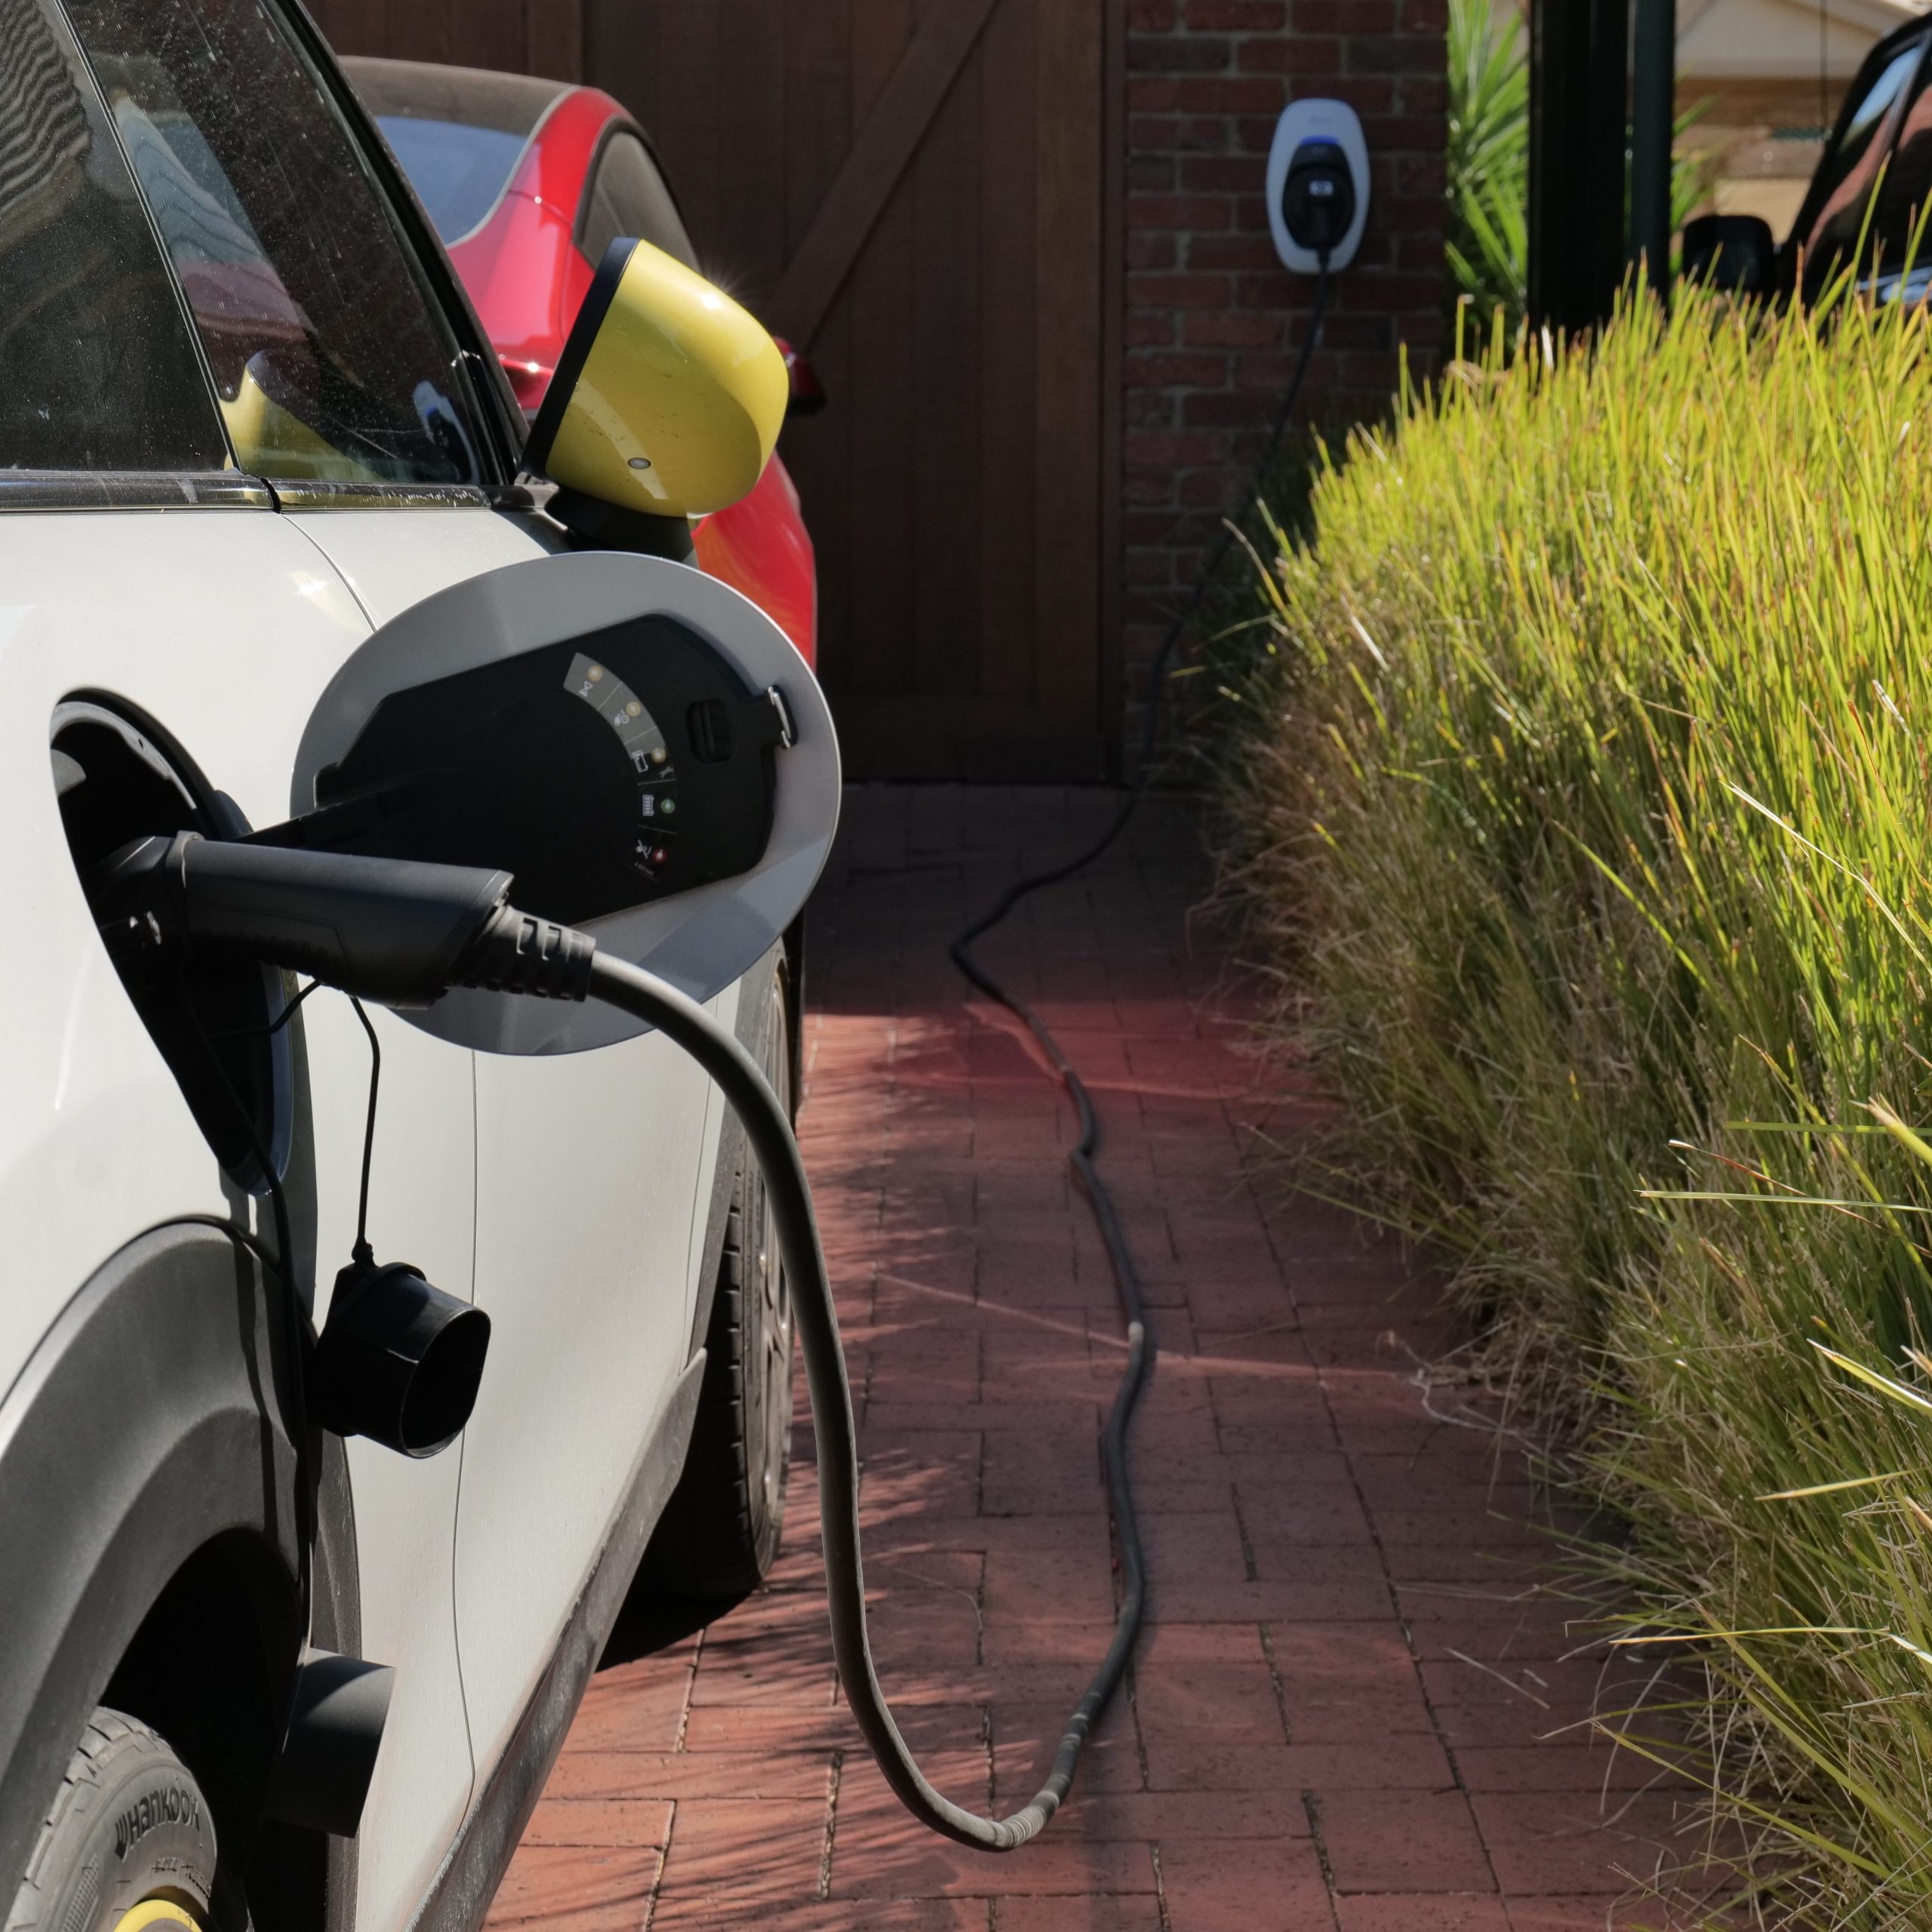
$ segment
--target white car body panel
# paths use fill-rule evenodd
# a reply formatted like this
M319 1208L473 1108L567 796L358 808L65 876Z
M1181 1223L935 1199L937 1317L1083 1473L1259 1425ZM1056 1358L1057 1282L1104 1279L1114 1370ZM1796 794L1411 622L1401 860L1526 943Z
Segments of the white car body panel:
M660 1412L686 1358L703 1232L698 1215L718 1152L718 1104L700 1069L662 1036L654 1034L584 1054L539 1058L478 1057L478 1301L494 1322L491 1365L466 1435L457 1537L458 1632L472 1736L480 1767L494 1762L542 1672L619 1504L647 1425ZM734 986L712 1009L728 1025L737 1010Z
M534 1059L475 1057L478 1132L475 1301L493 1320L490 1364L463 1444L456 1540L456 1613L464 1695L477 1769L487 1777L542 1674L617 1506L644 1432L685 1364L698 1285L700 1203L708 1200L721 1115L708 1080L682 1053L654 1035L589 1053ZM481 509L332 510L294 518L335 565L376 626L468 577L543 552L535 521ZM729 1024L736 1011L735 986L712 1008Z
M358 1924L368 1927L401 1926L429 1884L470 1799L475 1783L455 1635L454 1540L461 1446L428 1460L408 1460L361 1437L346 1439L358 1545L363 1653L397 1668L394 1697L357 1842ZM417 1031L385 1011L368 1009L383 1051L382 1073L368 1232L380 1259L410 1261L447 1293L472 1300L476 1209L473 1056L457 1048L427 1055L416 1048ZM300 1015L309 1067L328 1066L331 1078L317 1081L310 1121L318 1211L315 1248L325 1294L354 1239L369 1059L367 1040L345 998L325 991L306 1001Z
M0 1250L9 1257L8 1292L0 1297L0 1389L9 1386L64 1302L108 1257L143 1231L188 1213L229 1217L235 1197L109 961L82 896L58 815L47 745L54 706L80 688L130 699L174 731L206 775L259 825L285 817L289 764L315 698L368 628L345 586L288 520L264 511L197 509L0 517L0 795L12 832L5 874L17 924L0 968ZM398 1667L397 1688L360 1851L365 1925L398 1924L424 1888L470 1795L471 1761L457 1672L452 1592L457 1458L412 1463L360 1441L351 1446L366 1654ZM469 1294L475 1226L472 1056L382 1014L383 1106L370 1227L383 1252L415 1262L450 1293ZM294 1217L315 1225L321 1306L352 1238L369 1060L367 1044L346 1001L319 994L302 1011L311 1131L298 1134L287 1183ZM64 1011L47 1012L48 987L64 989Z
M379 626L438 589L492 569L560 549L560 533L534 516L474 507L395 506L291 512L286 519L321 551L354 595L372 626Z

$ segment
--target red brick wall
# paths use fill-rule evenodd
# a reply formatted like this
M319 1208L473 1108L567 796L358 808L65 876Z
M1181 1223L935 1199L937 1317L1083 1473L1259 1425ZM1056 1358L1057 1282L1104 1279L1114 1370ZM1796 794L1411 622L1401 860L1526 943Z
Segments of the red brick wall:
M1139 737L1146 672L1158 643L1258 456L1307 325L1312 281L1281 268L1270 242L1263 176L1276 116L1291 99L1324 95L1347 101L1361 114L1371 160L1371 206L1360 254L1331 288L1328 314L1305 386L1300 420L1334 426L1382 414L1397 385L1399 343L1426 365L1442 337L1446 0L1127 0L1126 303L1124 369L1124 619L1129 755Z

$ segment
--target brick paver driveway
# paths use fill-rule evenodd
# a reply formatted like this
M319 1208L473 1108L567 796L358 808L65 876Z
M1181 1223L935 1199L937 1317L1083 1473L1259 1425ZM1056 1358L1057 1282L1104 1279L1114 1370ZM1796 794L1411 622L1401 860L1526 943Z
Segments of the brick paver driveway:
M1152 805L1093 877L1039 897L984 949L1054 1024L1103 1109L1103 1156L1150 1287L1161 1361L1137 1427L1134 1463L1151 1561L1152 1619L1131 1685L1088 1756L1069 1807L1033 1847L1001 1860L915 1832L887 1792L835 1694L820 1588L809 1431L800 1423L785 1552L772 1585L703 1635L597 1678L497 1905L493 1924L568 1927L970 1928L974 1932L1534 1932L1667 1922L1660 1906L1617 1901L1691 1847L1649 1764L1592 1740L1586 1713L1632 1698L1537 1580L1546 1547L1521 1463L1414 1371L1445 1339L1395 1254L1344 1217L1248 1177L1255 1128L1291 1136L1312 1110L1264 1101L1223 949L1189 924L1205 881L1192 834L1175 809ZM937 787L854 791L837 860L814 906L804 1140L838 1289L862 1426L869 1589L881 1671L904 1730L937 1782L963 1802L1011 1809L1033 1792L1067 1710L1106 1643L1114 1586L1095 1441L1123 1346L1100 1242L1063 1170L1072 1113L1007 1017L968 998L943 942L1019 868L1074 849L1112 807L1105 794Z

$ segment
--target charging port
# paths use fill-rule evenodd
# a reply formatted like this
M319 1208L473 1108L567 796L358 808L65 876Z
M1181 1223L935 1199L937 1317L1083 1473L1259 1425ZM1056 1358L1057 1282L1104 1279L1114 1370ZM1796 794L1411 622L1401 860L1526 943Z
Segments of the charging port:
M287 1158L291 1120L290 1048L286 1031L269 1031L284 1010L282 974L245 959L199 961L187 975L176 965L116 961L125 986L174 1077L198 1126L220 1164L250 1192L263 1192L268 1183L254 1149L259 1145L280 1171ZM115 697L82 692L57 706L50 724L52 773L70 852L85 891L109 857L137 839L194 830L210 838L235 838L248 829L237 807L211 786L193 761L159 724Z

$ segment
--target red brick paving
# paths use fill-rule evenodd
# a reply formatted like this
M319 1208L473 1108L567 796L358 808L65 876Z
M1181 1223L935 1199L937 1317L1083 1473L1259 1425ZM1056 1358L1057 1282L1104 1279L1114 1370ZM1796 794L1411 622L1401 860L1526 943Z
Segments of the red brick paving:
M1609 1750L1583 1721L1635 1697L1544 1584L1547 1511L1494 1434L1432 1415L1413 1371L1450 1334L1396 1251L1337 1211L1285 1195L1251 1168L1257 1132L1291 1137L1315 1118L1254 1056L1223 944L1189 915L1204 883L1193 833L1174 808L1155 804L1091 878L1038 897L983 950L1055 1025L1103 1112L1103 1159L1146 1278L1161 1361L1136 1429L1134 1465L1151 1564L1152 1619L1125 1697L1089 1751L1069 1806L1035 1846L1007 1859L971 1853L915 1829L886 1791L835 1694L820 1589L810 1437L801 1417L784 1552L770 1586L700 1636L595 1680L497 1903L491 1924L590 1932L746 1926L917 1932L1568 1932L1670 1923L1643 1882L1694 1854L1681 1801L1640 1758ZM1066 1177L1072 1112L1005 1015L966 997L943 942L1014 872L1075 848L1112 804L1103 793L936 788L857 789L814 915L804 1141L837 1285L861 1425L869 1590L879 1662L903 1729L937 1782L962 1801L1011 1809L1033 1792L1067 1710L1106 1642L1114 1585L1095 1444L1123 1351L1112 1284L1087 1211Z

